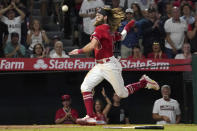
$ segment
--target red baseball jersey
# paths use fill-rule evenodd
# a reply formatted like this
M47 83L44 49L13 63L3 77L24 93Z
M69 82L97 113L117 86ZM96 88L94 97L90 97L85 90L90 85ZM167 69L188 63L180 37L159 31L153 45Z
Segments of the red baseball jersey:
M97 26L94 31L95 32L91 35L91 39L96 38L99 43L99 49L94 49L95 53L95 58L98 60L105 58L112 57L113 55L113 47L115 46L113 46L115 42L121 39L121 34L117 32L115 33L111 33L110 28L110 26L106 24L102 24L102 25Z
M148 54L147 58L159 59L162 58L163 59L168 58L166 54L164 53L161 54L161 58L159 55L155 56L156 55L152 52Z
M104 114L100 113L101 114L96 114L96 120L98 121L102 121L106 122L106 118Z
M58 118L59 119L63 118L66 114L66 113L63 108L59 108L61 109L57 110L55 118L55 122ZM78 118L78 113L75 109L71 109L71 114L73 118ZM66 120L62 123L65 124L74 124L74 122L70 120Z

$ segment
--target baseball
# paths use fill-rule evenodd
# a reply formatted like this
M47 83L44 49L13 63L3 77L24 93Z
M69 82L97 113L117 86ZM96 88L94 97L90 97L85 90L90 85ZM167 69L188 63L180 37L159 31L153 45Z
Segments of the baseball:
M67 5L63 5L62 7L62 11L65 12L69 11L68 10L68 6Z

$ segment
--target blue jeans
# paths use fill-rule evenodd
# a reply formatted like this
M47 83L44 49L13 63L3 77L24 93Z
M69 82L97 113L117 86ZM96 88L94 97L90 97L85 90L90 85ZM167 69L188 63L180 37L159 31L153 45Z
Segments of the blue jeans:
M165 52L168 58L173 59L174 59L174 58L176 55L173 51L172 49L166 48L165 47ZM182 50L180 48L178 51L177 49L177 54L180 53L182 53Z

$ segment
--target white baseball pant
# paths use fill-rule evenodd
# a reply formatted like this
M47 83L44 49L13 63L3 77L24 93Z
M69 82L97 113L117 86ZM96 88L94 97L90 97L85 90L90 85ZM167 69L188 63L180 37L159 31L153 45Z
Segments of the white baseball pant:
M96 86L102 81L105 79L111 84L116 93L119 97L124 98L128 97L128 91L124 86L124 82L122 76L122 67L119 61L113 56L109 58L111 60L107 62L102 64L97 64L89 71L84 80L81 86L81 91L84 92L92 92L92 89Z

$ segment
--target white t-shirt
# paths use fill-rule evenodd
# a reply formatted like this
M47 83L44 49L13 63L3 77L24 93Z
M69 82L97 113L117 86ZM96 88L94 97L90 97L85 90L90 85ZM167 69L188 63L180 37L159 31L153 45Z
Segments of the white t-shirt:
M153 113L166 116L169 117L169 118L171 122L169 123L168 123L165 121L157 121L157 124L175 124L176 122L176 115L180 115L181 113L179 106L179 103L175 100L171 98L170 101L166 101L162 98L157 100L156 100L154 104L153 110L152 114Z
M180 18L180 23L174 23L172 18L171 18L167 20L164 25L165 31L165 32L170 33L170 37L173 42L176 45L174 45L176 49L179 49L177 50L181 49L184 42L185 37L185 33L187 30L187 25L185 20L181 19ZM165 47L171 49L172 49L172 48L168 42L166 40L165 43Z
M175 57L175 59L185 59L185 58L184 54L177 54Z
M40 35L36 36L33 34L31 38L31 42L29 48L29 50L33 51L34 46L39 43L43 45L42 32L46 32L43 30L38 34ZM28 35L29 35L31 31L29 29L28 31Z
M104 6L104 4L102 0L94 0L90 1L84 0L81 6L79 14L92 14L96 13L96 8L99 8ZM96 19L92 19L89 17L84 17L83 20L83 26L84 32L90 35L91 34L92 34L95 28L93 24L94 24L95 20Z
M3 16L1 17L1 21L5 23L6 25L7 23L9 34L7 42L11 41L11 33L13 32L17 32L19 35L19 43L21 40L21 24L23 21L21 18L21 16L16 17L12 20L9 20L7 17Z
M70 58L70 56L66 55L64 50L63 52L62 50L62 56L60 56L53 50L52 49L53 53L50 52L50 58Z

